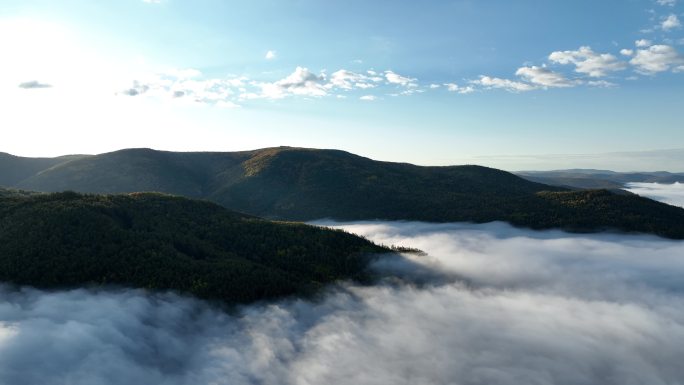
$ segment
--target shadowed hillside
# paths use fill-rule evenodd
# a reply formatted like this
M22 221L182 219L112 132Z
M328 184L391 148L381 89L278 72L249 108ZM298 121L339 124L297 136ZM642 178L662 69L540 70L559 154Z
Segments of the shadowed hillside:
M337 150L321 150L280 147L253 151L229 153L178 153L139 149L124 150L65 162L26 179L15 186L23 189L45 191L71 190L96 193L156 191L208 199L234 210L268 218L304 221L325 218L344 220L382 219L389 220L413 220L439 222L460 221L486 222L499 220L534 228L560 228L572 231L593 231L607 228L650 233L677 238L684 238L684 210L638 197L623 198L611 193L600 191L573 193L561 187L554 187L526 180L504 171L478 166L425 167L408 164L376 161ZM559 205L566 200L577 202L572 205ZM551 196L540 192L555 192Z
M245 302L278 296L308 292L334 280L360 277L372 253L390 251L351 234L301 224L272 222L232 212L213 203L150 193L138 193L130 195L81 195L73 192L31 195L5 191L0 197L0 281L43 288L57 288L112 284L151 289L172 289L202 297L234 302Z
M59 164L84 157L80 155L75 155L52 158L33 158L19 157L5 153L0 153L0 186L14 186L22 181L54 166Z

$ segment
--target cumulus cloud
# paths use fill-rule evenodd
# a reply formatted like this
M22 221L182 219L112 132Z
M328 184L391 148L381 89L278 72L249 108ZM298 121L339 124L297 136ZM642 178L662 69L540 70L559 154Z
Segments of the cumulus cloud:
M292 73L280 79L249 78L245 76L229 75L222 77L211 77L195 69L170 69L162 72L141 74L127 82L119 83L116 94L126 96L143 96L169 100L175 103L198 103L224 107L257 100L280 99L288 97L332 97L343 100L348 92L355 98L370 94L376 97L383 95L410 95L424 92L428 87L420 87L418 79L398 74L390 70L384 71L369 70L363 71L353 71L343 68L329 74L326 70L315 72L303 66L297 66ZM269 60L277 57L276 51L268 51L265 57ZM463 88L463 93L469 92L469 88Z
M277 99L290 95L311 96L318 97L330 95L340 91L366 90L378 87L382 85L398 85L412 89L417 87L417 79L402 76L388 70L382 75L375 71L369 69L365 74L343 69L333 72L330 76L326 76L324 72L318 75L302 67L297 67L294 73L283 79L273 83L257 83L261 88L261 92L254 97ZM415 91L399 93L403 95L415 92Z
M531 83L544 87L573 87L577 82L570 81L561 74L553 71L545 67L531 66L529 67L521 67L516 71L516 75Z
M362 96L358 99L365 101L373 101L377 100L377 97L373 95L366 95Z
M630 64L634 65L638 72L645 74L653 74L667 71L671 69L677 70L678 66L684 63L684 59L682 57L672 46L666 45L653 45L645 49L639 49L630 61Z
M282 79L273 83L265 83L261 85L262 91L262 95L268 98L277 99L290 95L309 96L318 97L327 95L324 76L315 74L308 69L303 67L297 67L293 73Z
M648 183L639 183L635 182L626 184L626 190L639 195L680 207L684 207L684 184L678 183L670 184Z
M575 64L575 72L585 74L591 77L601 77L606 76L611 72L623 70L627 67L626 63L618 60L614 55L606 53L597 53L587 46L582 46L578 50L570 51L557 51L553 52L548 56L551 62L562 64Z
M632 56L634 52L634 50L630 49L621 49L620 52L621 55L628 56Z
M671 14L665 18L662 22L661 24L661 28L666 31L676 28L677 28L681 27L681 23L678 17L674 14Z
M266 385L351 384L582 384L675 384L684 377L680 359L684 354L683 243L642 236L598 235L570 235L559 232L532 232L497 223L482 225L365 222L354 224L329 223L380 242L422 248L428 255L394 256L379 260L373 267L388 277L373 287L342 283L315 300L293 299L248 306L226 313L202 302L169 294L151 294L134 290L45 292L29 289L2 288L0 310L0 383L60 385L121 384L261 384Z
M143 95L153 97L178 101L188 101L205 104L215 105L228 102L238 93L238 89L245 86L248 79L244 77L210 78L204 78L200 71L193 69L172 69L161 73L149 74L137 80L132 81L130 85L118 93L127 96Z
M650 40L644 39L640 39L635 41L635 45L640 48L648 47L652 45L652 43Z
M18 86L19 88L28 89L35 89L50 88L53 86L52 85L34 80L33 81L29 81L20 83Z
M505 79L493 77L483 75L477 80L471 81L472 84L478 85L488 89L496 88L503 89L514 92L520 92L529 91L537 89L535 86L527 83L515 81L509 79Z
M265 59L270 60L275 59L276 57L276 51L270 50L265 54Z
M142 84L141 82L137 81L133 81L133 83L131 87L121 91L121 94L129 96L137 96L146 92L151 88L148 84Z
M402 76L390 70L387 71L385 71L384 75L388 83L393 84L400 85L406 87L417 87L416 80L418 79Z
M676 0L656 0L656 1L659 5L666 6L672 6L676 5Z

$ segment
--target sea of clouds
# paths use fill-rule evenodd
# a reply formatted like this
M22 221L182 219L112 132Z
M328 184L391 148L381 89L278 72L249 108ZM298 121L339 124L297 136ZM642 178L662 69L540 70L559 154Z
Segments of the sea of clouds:
M381 243L417 247L428 253L387 256L377 261L373 268L387 277L373 287L347 283L332 287L318 299L289 299L253 305L227 312L204 302L168 293L152 294L137 290L80 290L49 292L26 288L0 287L0 384L86 385L111 384L288 384L304 385L371 384L460 384L602 384L683 384L684 376L684 243L650 236L627 236L610 234L572 235L558 231L540 232L517 229L501 223L477 225L400 222L318 223L322 225L340 227Z
M676 206L684 207L684 184L680 183L667 184L653 183L643 183L633 182L631 183L627 183L625 190L629 191L636 194L656 200Z

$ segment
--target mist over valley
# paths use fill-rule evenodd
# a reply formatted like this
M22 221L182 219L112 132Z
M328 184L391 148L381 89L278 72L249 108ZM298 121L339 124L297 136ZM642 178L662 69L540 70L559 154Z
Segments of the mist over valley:
M582 384L677 383L684 375L678 359L684 352L684 285L680 278L684 272L684 243L647 236L610 235L573 235L557 231L537 232L512 228L505 224L430 224L414 222L375 222L341 223L325 221L314 224L345 229L379 243L417 247L428 253L386 256L371 266L386 278L372 287L346 282L331 286L315 299L292 298L240 307L227 313L204 302L170 293L153 293L137 290L75 290L46 292L28 288L3 287L0 308L0 383L29 384L155 383L160 384L226 383L235 384L412 384L419 383L502 384L537 383Z

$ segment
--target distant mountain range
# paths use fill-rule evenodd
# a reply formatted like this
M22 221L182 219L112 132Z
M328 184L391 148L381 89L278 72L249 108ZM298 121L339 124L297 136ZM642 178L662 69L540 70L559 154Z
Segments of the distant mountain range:
M635 182L641 182L671 184L677 182L684 183L684 173L656 172L615 172L606 170L584 169L570 169L566 170L542 171L525 171L517 172L516 174L531 181L557 186L570 188L589 189L620 189L624 188L626 183Z
M651 233L673 238L684 238L684 210L636 196L614 194L607 191L573 191L527 180L508 172L477 166L422 167L409 164L376 161L342 151L280 147L252 151L225 153L200 152L192 153L165 152L146 149L130 149L92 156L78 156L45 160L5 156L0 158L0 169L13 168L11 177L0 176L0 183L10 187L40 191L60 191L69 190L94 193L118 193L142 191L155 191L210 200L236 211L267 218L303 221L324 218L343 220L413 220L439 222L462 221L485 222L499 220L536 229L560 228L572 231L597 231L607 229ZM47 166L37 171L39 161ZM2 165L8 158L12 166Z
M213 203L153 193L137 193L129 195L82 195L72 192L48 194L26 194L0 189L0 281L43 288L60 288L112 285L161 290L173 290L230 303L240 303L298 293L307 293L337 279L365 278L365 269L373 254L390 251L362 238L340 231L293 223L277 223L233 212Z

